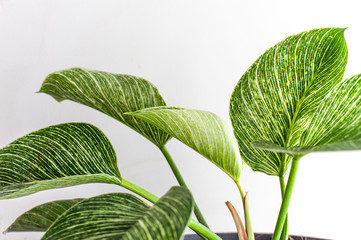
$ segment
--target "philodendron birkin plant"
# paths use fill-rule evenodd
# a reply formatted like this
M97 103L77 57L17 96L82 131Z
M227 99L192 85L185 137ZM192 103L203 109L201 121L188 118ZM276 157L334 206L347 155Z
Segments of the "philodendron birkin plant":
M300 33L287 38L269 49L257 59L242 77L234 89L230 102L230 116L232 124L209 112L167 106L155 86L140 77L74 68L51 73L45 80L40 91L54 97L57 101L70 100L89 106L106 114L133 129L148 139L160 149L181 186L172 188L160 198L123 178L118 170L116 154L107 138L98 128L86 123L69 123L52 126L36 131L18 139L0 150L0 199L6 199L24 196L43 190L96 182L120 185L136 194L110 193L86 199L61 200L40 205L23 214L6 231L44 231L43 239L180 239L187 225L204 239L221 239L210 230L166 147L166 143L173 137L200 153L232 178L239 190L243 206L245 229L232 204L228 204L237 226L239 239L254 240L247 194L240 182L240 177L243 161L255 171L278 177L283 199L272 240L288 239L287 213L301 157L312 152L326 151L361 150L361 74L343 80L347 59L347 49L342 28L323 28ZM198 221L190 219L193 210ZM148 206L139 196L153 203Z

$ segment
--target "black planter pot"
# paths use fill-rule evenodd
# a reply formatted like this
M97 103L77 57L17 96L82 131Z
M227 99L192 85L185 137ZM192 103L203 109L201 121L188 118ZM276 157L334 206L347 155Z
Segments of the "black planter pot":
M221 239L226 240L238 240L238 236L237 233L220 233L218 234L217 234ZM272 238L272 234L268 234L256 233L255 235L255 239L258 240L271 240ZM291 235L289 239L296 240L326 240L328 239L315 238L311 237L297 236L293 236ZM197 235L192 235L194 234L190 235L186 235L184 236L184 240L203 240Z

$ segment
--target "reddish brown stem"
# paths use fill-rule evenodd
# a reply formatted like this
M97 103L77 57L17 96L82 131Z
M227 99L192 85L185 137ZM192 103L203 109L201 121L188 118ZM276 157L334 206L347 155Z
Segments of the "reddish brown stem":
M248 237L245 228L241 219L238 213L233 205L228 201L227 200L226 204L228 208L231 213L237 229L238 235L239 240L248 240Z

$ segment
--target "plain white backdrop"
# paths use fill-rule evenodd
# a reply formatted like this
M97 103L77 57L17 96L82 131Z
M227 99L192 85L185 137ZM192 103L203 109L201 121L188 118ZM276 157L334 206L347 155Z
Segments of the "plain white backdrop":
M55 71L72 67L80 67L139 76L147 79L156 85L168 105L211 111L228 120L228 104L233 89L240 77L256 58L268 48L289 35L320 27L348 27L345 34L349 49L349 62L344 77L350 77L361 72L361 36L360 5L355 1L258 1L224 0L220 1L132 0L0 0L0 147L32 131L51 125L67 122L87 122L96 125L108 136L117 152L120 171L125 178L160 196L176 183L166 162L157 148L136 132L99 112L72 102L57 103L49 96L37 93L46 75ZM361 151L339 153L311 154L301 160L300 169L289 211L290 233L343 240L358 238L361 209L361 173ZM167 145L207 220L212 230L219 232L236 231L233 222L224 202L230 201L242 212L239 194L231 179L205 159L173 138ZM250 195L253 223L255 232L273 232L281 199L277 177L270 177L260 173L254 173L246 166L242 175L243 184ZM105 192L125 191L119 187L105 184L91 184L42 192L27 197L0 201L0 232L4 231L21 213L39 204L58 199L94 196ZM1 235L0 239L40 239L41 233L13 233Z

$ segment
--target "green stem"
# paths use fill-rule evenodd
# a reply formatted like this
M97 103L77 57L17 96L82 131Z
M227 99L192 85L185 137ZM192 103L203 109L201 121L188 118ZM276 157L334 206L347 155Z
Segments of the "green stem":
M160 198L155 195L140 187L124 179L121 179L121 181L120 185L125 188L135 193L153 203L154 203ZM210 230L210 229L203 225L197 222L192 219L190 219L188 226L198 234L205 237L210 240L220 240L222 239Z
M142 188L139 186L132 183L128 181L123 178L122 180L121 178L121 183L120 185L125 188L135 193L153 203L154 203L160 198L155 195Z
M285 181L283 176L280 176L279 179L281 191L281 193L282 199L284 197L286 185L285 187Z
M288 213L283 227L283 228L281 236L281 240L287 240L288 238ZM282 196L282 200L284 198L285 188L285 181L283 176L281 176L279 177L281 192Z
M236 182L235 182L240 192L242 199L243 206L244 210L244 214L246 229L248 240L253 240L255 239L254 236L251 219L249 203L249 199L247 195L247 193L245 193L239 181L238 181Z
M288 181L283 199L278 218L274 233L272 240L279 240L282 233L283 226L288 214L288 209L290 202L291 197L295 182L298 168L299 164L299 158L293 158L292 163L292 164L289 176Z
M191 219L188 225L188 226L200 235L205 237L210 240L222 240L219 236L214 233L208 228L200 223L192 219Z
M174 174L180 186L182 186L188 188L180 172L168 151L165 146L161 147L160 148L160 149L166 159ZM208 227L208 225L201 212L197 204L195 202L194 213L199 222L205 226Z

